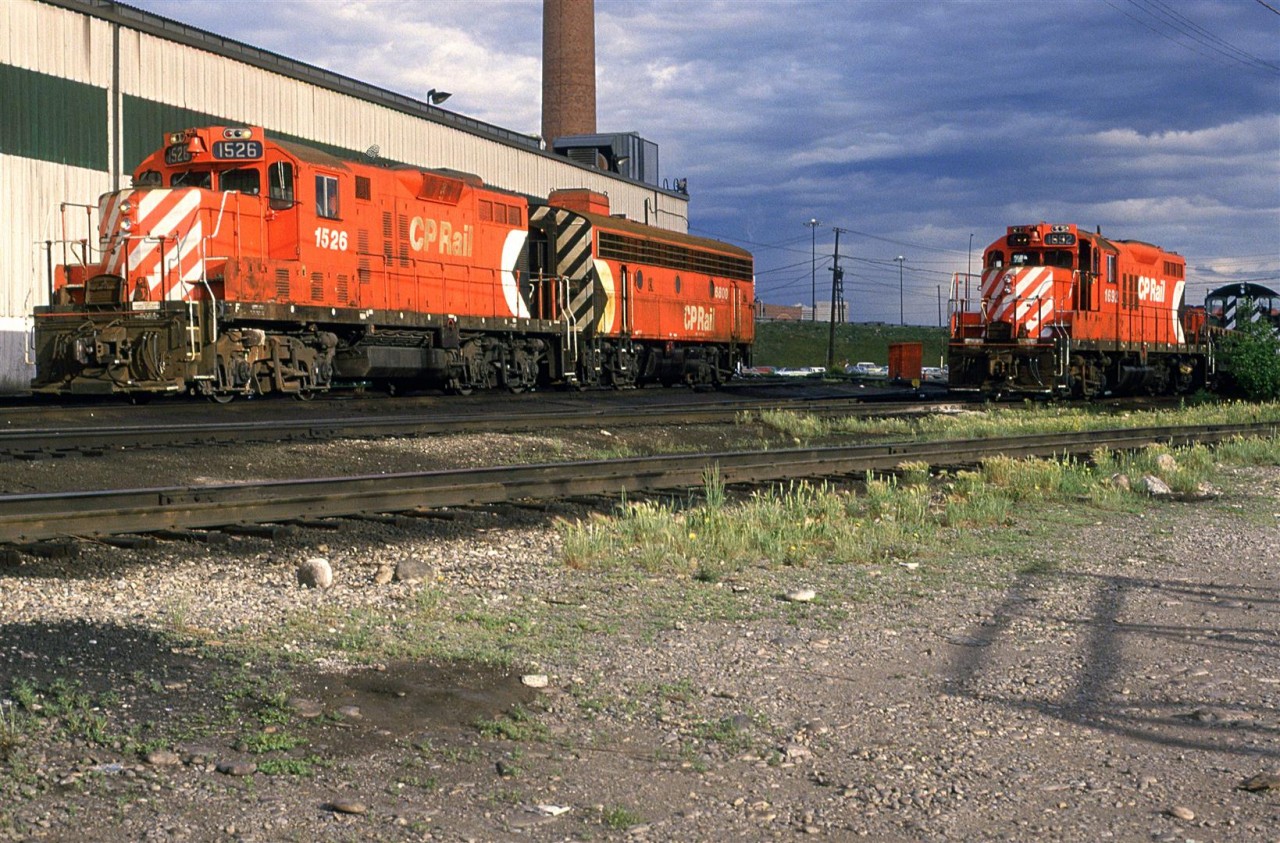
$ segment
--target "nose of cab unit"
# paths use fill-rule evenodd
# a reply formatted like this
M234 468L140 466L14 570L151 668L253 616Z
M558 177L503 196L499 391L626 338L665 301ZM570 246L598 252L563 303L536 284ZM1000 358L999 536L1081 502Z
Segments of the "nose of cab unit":
M989 326L1004 325L1010 338L1036 338L1049 335L1049 325L1053 322L1057 308L1055 290L1057 269L1050 267L1006 267L989 273L983 292Z
M205 276L204 257L204 234L200 212L207 191L197 188L149 188L123 191L106 196L101 205L101 246L105 255L104 272L127 279L131 297L137 300L183 300Z

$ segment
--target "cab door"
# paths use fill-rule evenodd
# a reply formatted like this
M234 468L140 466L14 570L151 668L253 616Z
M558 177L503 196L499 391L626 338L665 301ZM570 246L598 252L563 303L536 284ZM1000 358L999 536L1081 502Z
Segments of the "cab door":
M296 199L296 176L294 164L287 160L279 160L268 164L268 199L270 212L268 218L268 246L270 258L277 260L294 261L299 260L299 213Z

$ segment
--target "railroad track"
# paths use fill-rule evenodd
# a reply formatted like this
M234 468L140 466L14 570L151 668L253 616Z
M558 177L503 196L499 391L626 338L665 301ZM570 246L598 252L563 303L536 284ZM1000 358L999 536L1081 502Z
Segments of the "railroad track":
M1100 447L1116 450L1137 449L1153 443L1180 445L1217 442L1241 435L1277 436L1277 423L1156 428L1026 436L985 440L959 440L665 456L382 475L216 485L0 496L0 544L16 545L62 538L162 532L385 513L421 513L444 507L658 491L698 487L713 469L728 484L858 475L867 471L892 471L904 462L925 462L937 467L973 464L997 454L1019 457L1086 454Z
M864 404L861 397L744 400L653 405L587 404L576 407L536 408L516 406L505 412L442 412L436 408L420 413L377 414L371 417L316 417L188 422L161 421L142 424L84 425L0 430L0 456L27 459L72 452L91 453L114 449L282 441L320 441L349 438L432 436L447 433L515 432L559 428L608 427L730 423L743 414L787 409L817 415L921 415L962 405L951 399L925 400L913 395L909 400Z

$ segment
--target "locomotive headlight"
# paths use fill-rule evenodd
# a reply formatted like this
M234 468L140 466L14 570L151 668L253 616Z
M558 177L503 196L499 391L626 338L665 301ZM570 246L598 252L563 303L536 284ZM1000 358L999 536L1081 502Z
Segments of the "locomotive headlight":
M119 226L120 230L127 232L131 230L133 226L131 220L124 218L119 221Z
M127 199L121 203L119 207L119 211L123 214L127 214L133 209L131 204Z

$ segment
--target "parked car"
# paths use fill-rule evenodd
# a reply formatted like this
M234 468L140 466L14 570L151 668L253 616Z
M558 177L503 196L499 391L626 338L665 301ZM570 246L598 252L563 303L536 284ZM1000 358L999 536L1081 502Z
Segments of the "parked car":
M887 377L888 371L887 366L881 366L873 362L867 361L862 361L846 366L846 373L859 377Z
M822 377L827 371L825 367L817 366L810 366L808 367L784 367L776 370L776 374L787 377Z

